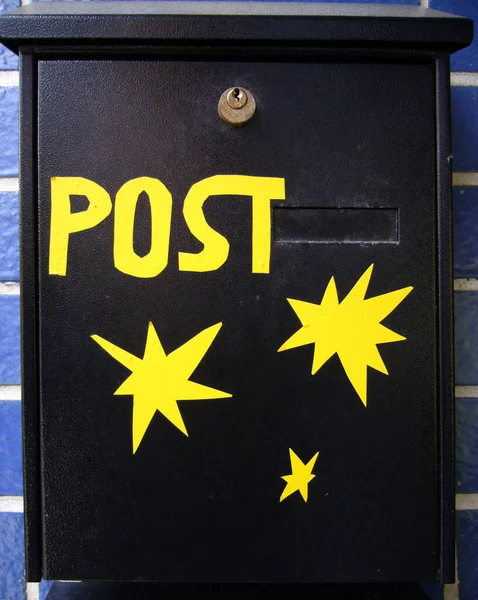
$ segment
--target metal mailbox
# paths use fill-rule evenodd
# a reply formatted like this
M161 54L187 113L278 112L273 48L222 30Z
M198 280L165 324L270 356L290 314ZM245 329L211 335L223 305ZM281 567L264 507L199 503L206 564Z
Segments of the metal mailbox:
M417 7L299 4L164 3L36 3L0 17L0 39L21 56L21 193L24 439L28 577L70 580L189 582L362 582L445 581L453 579L454 521L450 212L449 54L472 41L472 21Z

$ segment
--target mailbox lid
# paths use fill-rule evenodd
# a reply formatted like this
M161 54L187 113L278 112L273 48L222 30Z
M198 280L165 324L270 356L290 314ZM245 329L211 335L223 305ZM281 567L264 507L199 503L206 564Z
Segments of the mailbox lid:
M299 43L327 45L344 44L367 48L396 48L406 51L414 49L422 51L453 52L469 44L473 36L473 24L472 20L417 6L405 6L304 2L165 2L93 2L73 4L66 2L32 3L0 16L0 37L3 44L17 53L21 45L44 44L48 42L85 45L98 40L103 44L116 40L125 43L146 41L156 43L171 41L200 41L216 45L226 41L255 41L268 44Z

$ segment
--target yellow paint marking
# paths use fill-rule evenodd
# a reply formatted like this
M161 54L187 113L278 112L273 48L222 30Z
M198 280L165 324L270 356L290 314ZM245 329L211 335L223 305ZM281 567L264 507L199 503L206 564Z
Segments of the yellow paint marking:
M283 178L260 177L233 175L217 175L203 180L193 185L185 198L183 210L184 218L191 232L205 247L198 253L190 253L180 252L178 256L179 270L201 272L212 271L219 268L226 262L229 252L229 243L225 237L214 229L207 223L203 210L203 205L210 196L222 196L227 195L252 197L252 273L269 273L270 265L271 241L271 200L285 200L285 182Z
M51 182L51 224L49 262L49 274L65 276L67 271L67 260L70 234L93 228L105 219L110 213L112 209L112 203L108 192L91 180L79 177L52 177ZM71 196L86 196L89 204L87 210L71 213Z
M381 321L395 309L411 291L412 287L404 288L371 298L365 299L373 268L372 264L363 274L343 301L339 303L335 281L332 277L326 289L321 305L292 299L288 301L302 323L302 327L279 348L278 352L309 344L314 344L314 352L312 368L312 374L316 373L333 355L337 353L348 378L365 406L367 402L367 366L385 374L389 374L377 348L377 344L401 341L407 339L382 325Z
M129 181L122 186L118 192L115 199L114 244L114 264L119 271L140 278L148 278L155 277L163 271L168 263L172 206L172 196L165 186L158 179L147 177L141 177ZM139 198L142 193L147 194L151 212L151 244L149 252L144 256L139 256L134 249L134 230L136 209Z
M319 454L319 451L311 458L307 464L304 464L291 448L289 448L290 459L292 472L290 475L281 476L286 482L286 486L280 498L280 502L298 490L306 503L308 499L308 485L315 476L312 472Z
M106 352L131 371L132 373L116 391L114 395L133 395L133 454L137 450L156 411L160 412L183 433L189 436L177 403L184 400L203 400L229 398L231 394L188 380L213 342L222 325L218 323L202 331L167 356L153 325L149 323L146 345L143 360L137 357L97 335L91 336Z

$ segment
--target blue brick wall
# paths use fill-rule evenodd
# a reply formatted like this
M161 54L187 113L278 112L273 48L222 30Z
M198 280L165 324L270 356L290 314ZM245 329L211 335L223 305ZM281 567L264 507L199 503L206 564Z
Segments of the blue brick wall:
M457 520L458 585L445 591L445 596L467 600L478 600L478 35L471 46L453 55L451 60L452 70L462 76L458 81L466 84L452 87L453 163L457 183L453 195L454 221L455 276L458 290L455 294L456 350L456 380L458 396L456 410L457 434L457 493L466 495L473 510L459 510ZM20 402L17 398L20 379L19 341L19 299L1 282L18 282L18 194L10 191L0 191L0 387L0 497L0 600L20 600L46 597L50 583L45 582L26 591L23 572L24 554L21 497L22 492L21 457ZM14 189L18 172L18 87L0 84L0 181L6 182L6 190ZM420 5L473 18L478 24L478 0L369 0L374 3ZM6 49L0 47L0 73L18 69L18 59ZM434 600L442 600L444 591L440 586L429 584L422 586L427 595ZM17 7L20 0L0 0L0 12Z
M456 450L456 471L457 491L460 493L474 493L478 488L478 400L469 398L459 398L456 402L457 435Z
M453 146L453 161L454 169L459 172L478 171L478 87L453 87L452 92Z
M478 529L478 510L468 511L458 512L457 544L457 548L460 559L458 563L458 575L460 583L460 598L467 600L478 600Z
M476 241L478 238L478 187L465 186L455 186L453 192L454 243L454 269L455 277L460 278L478 278L478 254L476 251Z
M0 70L13 70L18 68L18 59L15 54L14 54L4 47L0 45ZM0 0L0 12L8 11L18 7L19 3L19 0Z
M24 556L23 533L23 515L16 513L0 513L0 597L3 600L24 600L24 577L23 570Z
M0 401L0 421L1 425L0 434L0 495L7 496L21 495L23 490L21 463L21 425L20 402L16 401Z
M0 232L0 281L17 281L19 277L19 254L18 231L18 194L11 192L0 193L0 221L1 225Z
M0 364L0 382L7 384L20 384L20 366L19 362L20 344L20 327L19 300L19 296L0 296L0 355L1 359Z
M0 176L18 176L18 88L12 87L4 87L0 89L0 146L2 150L0 164Z
M474 0L429 0L429 7L434 9L443 11L470 18L477 22L478 20L478 3ZM452 55L451 60L451 67L453 71L478 71L478 63L477 59L478 53L478 35L474 40L470 46Z
M455 378L456 384L461 386L474 385L477 383L477 377L476 366L478 363L478 344L475 343L478 335L478 293L477 291L455 293L455 334L456 346L455 369Z

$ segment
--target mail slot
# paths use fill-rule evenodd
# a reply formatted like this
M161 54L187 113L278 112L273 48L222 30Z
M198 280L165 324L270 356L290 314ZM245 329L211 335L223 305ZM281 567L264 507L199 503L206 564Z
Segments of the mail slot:
M453 387L451 320L449 54L472 41L472 21L413 6L162 2L158 3L33 3L0 17L0 38L21 60L21 175L24 447L28 579L142 582L390 582L451 581L454 577Z

